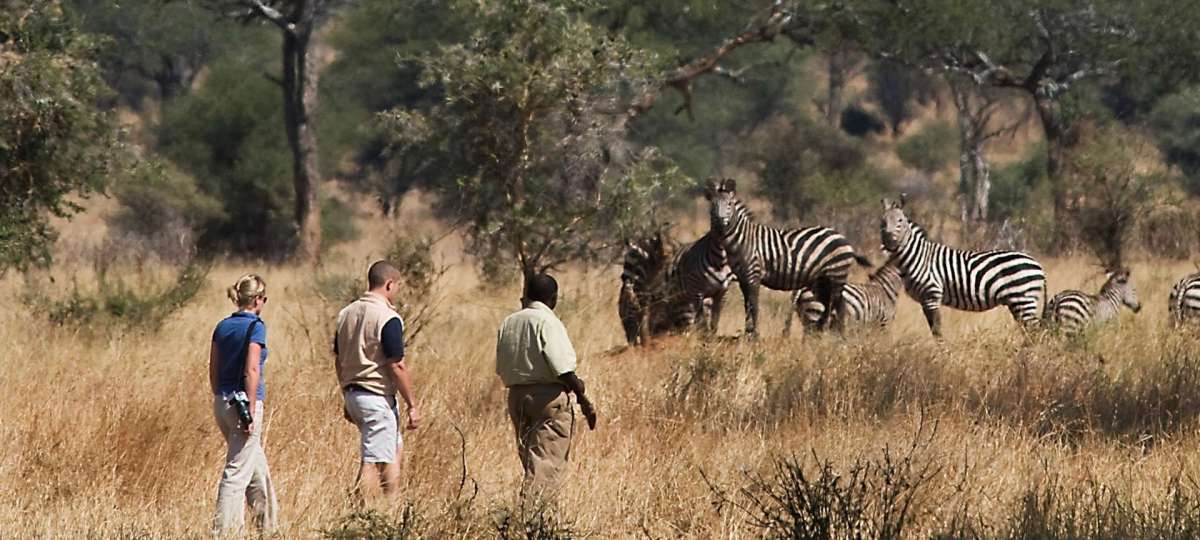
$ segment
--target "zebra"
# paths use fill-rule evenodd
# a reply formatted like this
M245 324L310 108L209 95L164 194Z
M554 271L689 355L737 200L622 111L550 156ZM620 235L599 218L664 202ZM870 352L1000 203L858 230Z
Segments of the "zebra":
M857 253L843 235L827 227L811 227L799 229L781 229L755 223L752 214L736 196L736 182L730 178L719 182L711 181L704 193L710 204L710 234L719 239L743 294L746 316L746 335L757 336L758 294L760 285L776 290L794 290L804 287L812 287L824 305L833 306L833 314L827 312L820 317L819 326L825 329L831 319L840 325L843 308L841 291L845 283L852 263L870 267L870 261Z
M630 345L645 344L646 340L654 330L660 330L664 325L660 309L655 308L662 303L665 287L665 275L667 262L670 258L670 245L659 232L650 237L634 241L626 241L626 251L623 262L621 278L621 286L618 298L618 314L627 340Z
M920 303L933 336L941 336L939 307L943 305L962 310L979 312L1005 305L1015 320L1025 325L1036 324L1038 320L1038 302L1044 297L1046 278L1043 268L1037 261L1024 253L998 250L979 252L958 250L929 240L924 230L908 219L903 210L905 199L902 194L900 202L883 199L884 212L881 221L881 237L884 250L894 253L908 294Z
M1171 320L1178 324L1200 317L1200 271L1185 277L1175 284L1170 292L1168 308Z
M1055 324L1067 334L1078 334L1090 327L1099 326L1117 316L1122 304L1136 313L1140 311L1141 305L1127 269L1121 269L1108 273L1108 278L1097 295L1091 295L1075 290L1068 290L1060 292L1047 302L1043 311L1042 319L1044 324Z
M707 319L707 323L703 325L706 331L715 332L719 322L724 296L733 277L719 243L706 235L673 256L660 236L627 243L627 250L623 264L622 283L618 304L618 313L625 331L627 340L631 345L643 343L649 335L684 331Z
M726 252L721 243L710 231L687 248L677 254L668 270L667 279L671 309L676 312L674 319L689 327L699 323L711 334L717 331L726 292L730 284L735 278L729 265ZM711 303L708 307L709 315L705 316L705 302Z
M847 283L842 293L846 311L845 315L846 321L861 324L874 324L884 328L895 318L897 297L903 286L902 277L893 257L870 276L867 283ZM825 311L825 306L819 301L814 291L806 287L796 290L791 297L793 310L789 310L785 325L785 334L790 330L793 314L798 315L804 328L814 328Z

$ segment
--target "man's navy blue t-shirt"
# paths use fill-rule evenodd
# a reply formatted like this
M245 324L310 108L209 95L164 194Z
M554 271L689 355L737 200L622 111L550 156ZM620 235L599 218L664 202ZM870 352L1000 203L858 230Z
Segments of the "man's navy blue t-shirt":
M245 357L242 348L251 322L258 321L254 326L251 342L259 344L262 348L259 364L260 371L256 399L260 401L265 400L265 364L268 354L265 323L255 314L246 312L237 312L218 323L213 334L213 340L217 347L217 354L220 362L217 379L216 393L227 393L245 390Z

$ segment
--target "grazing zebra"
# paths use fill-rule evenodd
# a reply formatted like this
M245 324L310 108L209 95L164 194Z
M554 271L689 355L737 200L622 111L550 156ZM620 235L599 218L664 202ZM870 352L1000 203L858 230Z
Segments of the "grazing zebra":
M853 261L869 267L869 260L857 254L843 235L829 228L780 229L755 223L750 212L736 196L736 182L730 178L718 183L712 181L704 193L710 204L711 234L718 238L727 255L744 297L746 316L746 335L757 336L758 294L760 285L776 290L794 290L804 287L812 287L822 303L834 308L821 316L818 326L825 328L831 319L841 325L841 315L844 311L841 292Z
M894 259L890 259L871 275L867 283L847 283L842 293L845 306L845 321L860 324L876 324L880 327L886 327L895 317L897 296L903 285L902 277ZM785 324L785 334L790 330L793 314L798 315L804 328L812 328L816 326L825 310L825 306L818 300L816 295L809 287L795 290L792 297L793 309L789 311Z
M653 330L663 327L662 309L657 309L664 301L666 292L665 281L666 267L670 257L670 247L659 232L651 237L635 241L626 241L627 250L623 262L621 278L621 287L618 299L618 314L629 345L644 344Z
M716 241L707 235L672 257L660 236L627 243L628 247L623 266L621 290L618 303L618 313L630 344L644 343L646 336L668 332L685 331L707 318L706 330L716 332L724 296L733 275L726 262L724 251Z
M1102 287L1098 295L1091 295L1075 290L1068 290L1060 292L1047 302L1042 315L1043 323L1056 325L1066 333L1077 334L1091 327L1100 325L1116 317L1122 305L1126 306L1136 313L1140 311L1141 305L1127 269L1121 269L1109 273L1107 281Z
M1170 292L1168 308L1172 320L1177 323L1185 322L1200 317L1200 271L1185 277L1175 284Z
M933 336L941 336L939 307L943 305L962 310L980 312L1002 305L1007 307L1015 320L1026 325L1038 322L1038 303L1045 293L1045 273L1038 262L1026 254L1012 251L995 251L975 252L958 250L929 240L923 230L907 218L903 210L904 200L903 195L899 203L883 199L884 212L881 221L881 237L884 249L895 255L908 294L921 304Z

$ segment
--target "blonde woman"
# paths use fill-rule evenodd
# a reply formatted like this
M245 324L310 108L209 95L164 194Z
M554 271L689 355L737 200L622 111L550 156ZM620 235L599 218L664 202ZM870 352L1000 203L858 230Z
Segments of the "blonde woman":
M277 501L271 481L266 457L261 442L265 378L263 370L268 354L265 324L259 316L267 301L266 284L260 276L247 273L228 289L228 295L237 307L237 311L217 324L212 337L209 376L214 399L213 405L216 422L228 445L224 468L220 479L213 529L214 537L241 532L245 524L245 503L249 503L253 511L255 524L262 532L272 532L276 529Z

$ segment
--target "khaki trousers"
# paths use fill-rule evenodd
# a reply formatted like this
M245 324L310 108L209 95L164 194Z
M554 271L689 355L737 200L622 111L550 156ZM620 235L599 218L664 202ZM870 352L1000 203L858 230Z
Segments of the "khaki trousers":
M574 415L569 393L564 386L556 384L510 386L508 393L508 412L514 427L518 452L524 471L524 479L521 492L523 496L554 490L558 487L568 459L574 425Z
M224 468L220 480L212 532L215 537L231 534L241 534L245 526L245 504L249 504L254 514L256 528L268 533L276 531L278 505L269 470L265 453L261 444L261 433L263 421L263 403L255 400L254 419L250 435L246 433L238 426L239 422L236 410L223 396L215 396L213 407L217 424L228 445Z

